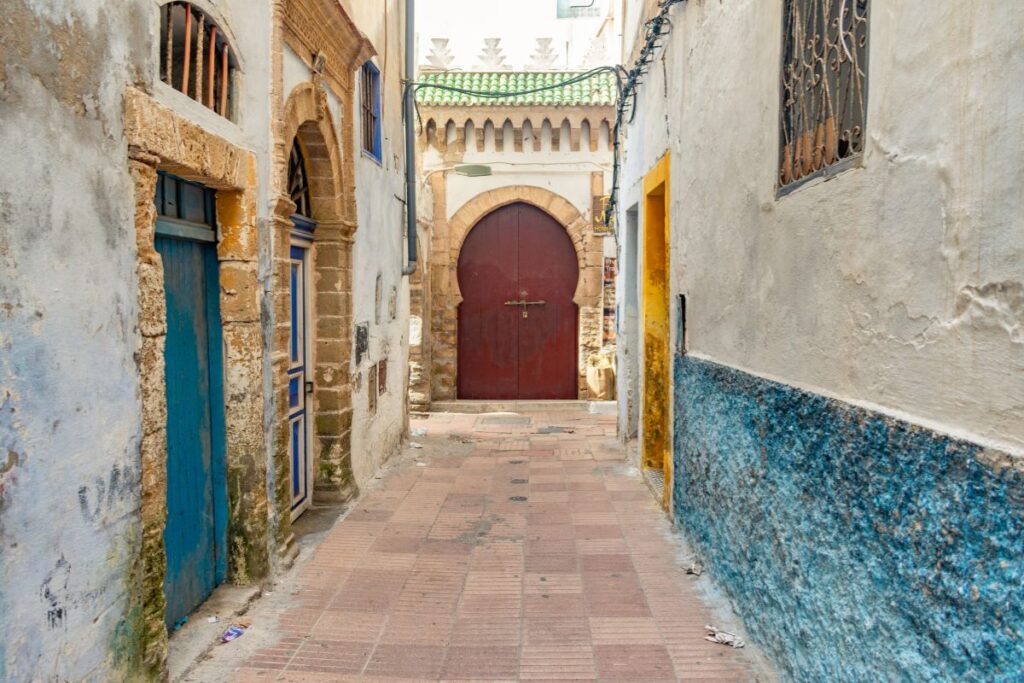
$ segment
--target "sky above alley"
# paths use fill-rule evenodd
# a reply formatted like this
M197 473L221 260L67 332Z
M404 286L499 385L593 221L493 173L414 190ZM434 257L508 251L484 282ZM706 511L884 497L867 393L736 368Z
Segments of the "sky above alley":
M527 68L531 62L531 55L537 50L537 38L552 38L552 48L558 56L553 68L574 69L579 67L608 13L611 0L587 0L418 0L417 9L419 64L426 64L434 38L447 38L454 58L453 67L470 71L479 67L485 38L501 38L501 47L507 62L513 69ZM608 40L609 49L614 48L614 40ZM575 15L566 19L565 14Z

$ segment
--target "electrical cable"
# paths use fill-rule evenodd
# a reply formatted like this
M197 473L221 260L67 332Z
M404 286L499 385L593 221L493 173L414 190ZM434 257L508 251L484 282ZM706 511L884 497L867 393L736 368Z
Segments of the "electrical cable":
M605 66L592 69L559 82L520 91L497 91L477 90L421 81L417 82L407 81L404 86L417 92L426 87L486 99L499 99L523 96L567 87L587 80L603 73L610 73L615 76L617 93L615 125L612 131L613 149L612 187L603 218L605 225L614 225L613 221L617 208L621 167L621 147L620 138L627 107L630 107L629 123L633 122L636 112L636 101L638 90L658 48L663 45L659 40L671 32L672 24L668 17L671 8L687 0L658 0L658 13L645 24L644 45L629 71L621 66ZM416 108L416 114L422 126L418 102L413 98Z
M643 82L641 77L646 74L648 68L654 59L654 53L663 44L658 41L670 33L672 25L668 17L671 8L687 0L660 0L658 13L645 24L645 32L644 43L637 58L630 69L624 72L620 80L620 95L617 105L615 125L612 132L613 140L613 168L612 187L603 218L605 225L614 225L613 221L617 208L621 167L620 136L627 106L630 107L629 123L633 122L636 112L636 101L638 88Z

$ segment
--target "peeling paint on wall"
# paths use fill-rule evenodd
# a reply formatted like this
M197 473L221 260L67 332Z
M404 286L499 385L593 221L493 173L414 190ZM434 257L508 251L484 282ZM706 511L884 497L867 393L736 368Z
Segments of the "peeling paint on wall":
M1024 459L969 443L876 413L686 355L675 360L675 468L674 515L706 560L705 564L736 603L748 629L791 680L1018 680L1024 661Z

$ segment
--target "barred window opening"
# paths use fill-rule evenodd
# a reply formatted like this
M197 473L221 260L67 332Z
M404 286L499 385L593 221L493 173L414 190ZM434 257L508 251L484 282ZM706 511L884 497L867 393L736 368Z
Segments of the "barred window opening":
M309 184L305 159L298 137L293 140L289 161L288 176L289 197L296 205L295 213L306 218L313 218L312 214Z
M161 13L161 50L160 77L162 81L228 119L233 121L234 99L234 84L237 60L223 32L210 18L187 2L172 2L163 7Z
M781 87L780 156L779 187L783 188L863 152L865 135L869 0L785 0Z

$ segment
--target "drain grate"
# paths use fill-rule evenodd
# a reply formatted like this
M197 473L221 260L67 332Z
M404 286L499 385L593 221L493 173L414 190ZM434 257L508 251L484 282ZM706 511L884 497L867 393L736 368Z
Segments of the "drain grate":
M528 480L526 479L518 478L516 479L512 479L510 480L512 484L527 484Z
M513 496L508 499L513 502L525 502L529 499L525 496Z
M532 423L532 418L519 416L492 416L480 419L480 424L485 425L528 425Z
M536 433L541 434L575 433L575 429L567 427L561 426L546 426L538 429Z
M516 460L507 460L508 464L522 464L526 462L526 460L518 459L514 459Z
M663 470L649 469L644 470L644 476L649 486L656 495L658 500L662 500L664 496L665 475Z

